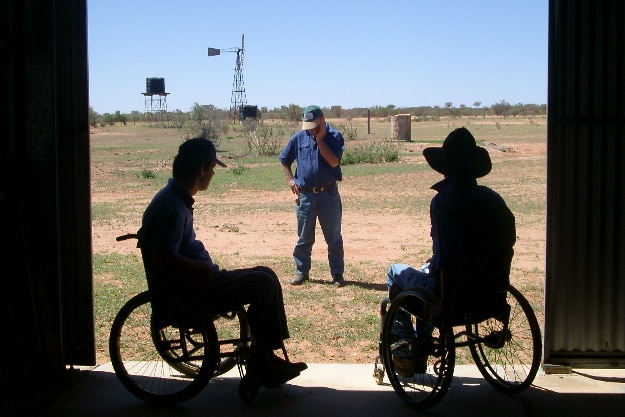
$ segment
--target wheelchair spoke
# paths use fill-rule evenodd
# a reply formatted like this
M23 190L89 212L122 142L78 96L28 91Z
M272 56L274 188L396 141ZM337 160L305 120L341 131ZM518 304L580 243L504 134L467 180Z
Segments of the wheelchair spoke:
M186 326L180 323L175 325L157 323L153 320L149 292L144 292L130 299L122 308L113 322L109 339L109 352L115 372L122 384L133 394L146 401L156 403L174 403L186 400L194 396L207 384L215 369L217 354L217 341L214 329L209 321L205 327L200 325Z
M541 343L540 328L531 307L525 298L514 288L510 287L508 299L511 308L507 332L502 345L485 342L470 346L471 353L479 370L488 382L496 388L504 392L513 393L519 392L527 388L533 381L540 365ZM492 319L473 325L471 331L482 337L504 329L503 323L496 319Z
M416 408L421 409L429 408L439 402L447 392L453 376L453 369L455 361L455 351L453 347L453 334L451 328L442 334L440 329L430 326L424 326L423 314L426 298L421 294L409 291L401 294L392 302L384 320L381 338L381 354L389 380L395 391L402 399ZM426 333L426 340L421 340L417 335L417 328ZM431 331L431 336L427 335Z

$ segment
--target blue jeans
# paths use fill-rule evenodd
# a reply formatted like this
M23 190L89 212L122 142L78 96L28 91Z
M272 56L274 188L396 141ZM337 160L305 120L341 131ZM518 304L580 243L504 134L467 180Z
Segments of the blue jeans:
M397 263L399 264L391 264L387 273L387 285L389 289L394 284L403 290L415 286L421 286L429 289L439 296L440 292L440 283L438 277L426 273L416 269L406 264Z
M255 339L256 344L260 347L273 350L283 348L283 340L289 337L281 284L275 272L270 268L262 266L229 270L220 270L214 273L212 285L206 290L199 291L193 295L207 306L210 312L230 310L243 305L248 305L246 316Z
M387 273L387 285L389 289L394 285L398 287L402 290L415 286L421 286L429 289L434 292L437 296L440 295L440 283L437 276L430 275L405 264L392 264ZM414 338L421 339L430 336L432 331L431 326L425 323L417 324L416 329L413 329L409 318L406 313L398 310L396 319L392 326L391 333L399 338Z
M299 196L299 205L296 206L297 230L299 238L293 251L297 274L308 274L311 268L311 260L312 248L315 241L315 233L317 218L326 241L328 252L328 258L331 274L344 274L344 255L343 240L341 231L342 213L342 203L337 186L319 193L307 192L301 192Z

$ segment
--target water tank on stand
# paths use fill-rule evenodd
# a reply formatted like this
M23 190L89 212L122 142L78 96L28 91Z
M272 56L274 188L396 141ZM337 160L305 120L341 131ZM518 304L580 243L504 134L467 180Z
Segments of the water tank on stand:
M165 78L146 78L146 95L165 95Z
M255 119L259 118L258 106L248 105L244 105L239 108L239 120L245 120L249 118Z
M165 78L151 77L153 78L146 78L146 90L143 94L145 98L145 115L151 119L154 114L160 115L161 119L167 111L167 95L170 94L165 91Z

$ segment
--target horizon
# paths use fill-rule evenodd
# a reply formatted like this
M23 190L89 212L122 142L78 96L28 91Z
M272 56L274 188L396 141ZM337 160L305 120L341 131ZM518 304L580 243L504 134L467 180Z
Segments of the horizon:
M412 106L400 107L396 106L392 107L397 110L424 109L439 109L443 110L460 109L460 107L454 106L448 108L444 105L425 105L421 106ZM394 106L390 104L389 105L383 106L376 105L368 107L357 106L350 108L341 107L341 111L348 112L356 110L373 109L385 109L389 106ZM466 108L477 110L492 109L493 105L499 104L499 102L489 105L485 105L482 103L478 108L472 105L467 105ZM519 105L538 106L547 106L547 103L513 103L502 100L513 106ZM228 108L219 108L210 103L206 104L200 104L203 106L212 106L216 109L227 113L232 109ZM180 109L168 109L166 113L173 113L180 110L185 113L193 112L193 108L184 112ZM284 107L289 105L283 105L266 110L270 112L279 111ZM146 112L142 110L133 110L127 113L120 112L124 115L131 115L134 111L142 114ZM438 117L470 117L465 115L441 115ZM112 115L116 112L100 113L94 110L100 116L108 114ZM319 106L326 111L330 111L332 107L326 106ZM262 107L259 106L257 110L262 111ZM484 117L490 117L490 115L484 115ZM502 116L492 115L495 117L500 117ZM305 106L301 105L302 110ZM333 105L337 107L341 105Z

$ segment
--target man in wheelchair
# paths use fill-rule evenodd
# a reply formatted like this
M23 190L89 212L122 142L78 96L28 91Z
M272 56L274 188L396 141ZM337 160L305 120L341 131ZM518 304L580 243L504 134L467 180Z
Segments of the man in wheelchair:
M431 233L433 253L428 263L418 270L406 264L391 264L387 274L390 302L402 291L415 286L426 287L439 301L432 304L425 316L428 323L439 323L443 320L459 320L471 309L489 309L488 304L501 302L496 294L504 294L509 284L509 275L516 235L515 218L500 195L486 186L478 185L476 179L486 175L491 171L492 165L487 149L477 146L473 135L464 127L451 131L441 147L428 147L422 152L431 168L444 175L444 179L430 187L437 192L430 205ZM392 358L397 369L409 374L426 372L427 353L419 351L419 340L428 339L432 330L431 326L424 322L414 325L399 315L390 332L397 341Z
M308 366L302 362L294 363L275 355L274 350L283 349L283 342L289 335L280 282L274 271L264 265L227 271L215 264L203 243L197 239L193 224L193 197L197 192L206 190L215 174L215 165L227 166L216 157L216 150L212 142L203 138L195 138L186 141L180 145L173 163L173 178L155 195L143 214L142 225L138 233L140 246L150 291L154 295L157 306L153 306L156 312L159 301L162 307L181 303L199 305L205 311L214 313L233 310L248 305L246 316L252 333L253 341L247 373L261 384L269 386L279 386L300 374Z

